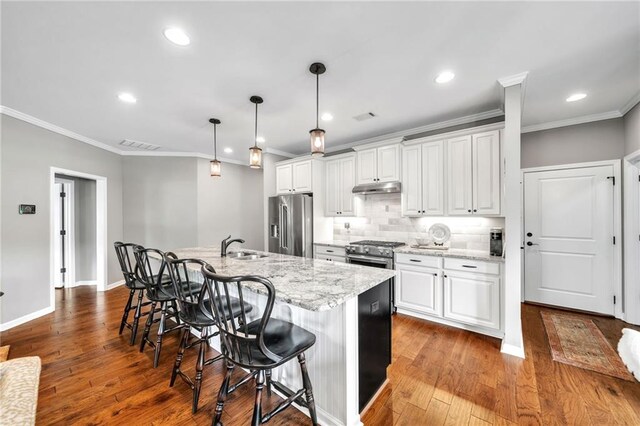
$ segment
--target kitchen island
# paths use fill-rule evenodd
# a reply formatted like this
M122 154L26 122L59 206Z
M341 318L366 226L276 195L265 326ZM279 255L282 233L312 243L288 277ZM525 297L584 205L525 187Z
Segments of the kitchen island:
M395 275L395 271L263 252L250 250L254 256L234 257L233 251L226 257L221 257L219 249L211 246L173 250L178 257L202 259L212 265L219 274L232 276L245 275L259 275L271 280L276 290L276 302L271 316L291 322L317 335L316 343L306 354L310 377L312 382L319 422L324 425L359 425L361 411L386 381L386 369L391 361L390 281ZM290 389L299 389L301 385L298 363L290 362L273 371L273 379ZM255 319L263 312L266 296L258 291L247 291L244 299L255 307L250 316ZM220 350L219 341L216 337L211 344L215 349Z

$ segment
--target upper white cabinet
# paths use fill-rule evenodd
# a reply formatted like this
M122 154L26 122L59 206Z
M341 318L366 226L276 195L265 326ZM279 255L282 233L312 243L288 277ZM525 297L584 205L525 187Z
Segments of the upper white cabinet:
M501 213L500 202L501 198L500 193L500 135L499 130L450 139L446 141L447 173L447 213L451 215L497 215Z
M403 186L402 201L402 214L408 216L433 215L444 215L444 140L416 145L408 146L403 149L402 162L402 182Z
M400 180L400 146L396 144L394 145L367 149L357 152L357 184L364 184L378 182L390 182Z
M356 157L353 155L332 160L326 161L326 216L333 216L355 215L354 198L352 190L355 185L355 181L356 169L355 165Z
M312 169L312 160L305 160L276 166L276 188L278 194L284 194L297 192L301 193L306 192L311 192L313 188L312 185L313 178Z

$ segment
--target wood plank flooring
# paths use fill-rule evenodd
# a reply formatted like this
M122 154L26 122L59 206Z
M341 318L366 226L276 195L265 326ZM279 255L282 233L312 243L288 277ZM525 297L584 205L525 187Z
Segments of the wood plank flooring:
M393 316L393 363L389 370L390 383L362 418L365 425L535 425L574 424L579 425L640 424L640 385L555 362L551 358L538 307L523 304L523 323L527 360L522 360L499 353L499 340L401 315ZM152 369L152 350L138 353L138 345L128 346L128 331L118 337L118 327L127 292L123 287L99 294L88 286L58 291L56 312L0 334L0 344L11 344L10 358L32 355L39 355L43 361L38 408L38 424L188 424L209 425L215 405L215 395L222 379L223 367L218 363L206 368L199 412L193 416L190 411L191 391L181 380L171 389L168 385L170 372L177 347L177 335L168 335L165 340L159 367ZM226 405L223 420L226 425L249 424L253 405L253 386L246 386L231 396ZM613 319L592 317L614 347L625 324ZM309 424L308 418L290 407L272 420L270 424ZM193 372L195 351L185 354L186 369ZM264 400L267 407L275 406L280 400L276 395Z

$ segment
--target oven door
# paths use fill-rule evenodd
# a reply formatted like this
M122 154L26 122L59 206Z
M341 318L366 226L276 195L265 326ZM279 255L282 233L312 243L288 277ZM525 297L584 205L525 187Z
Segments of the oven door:
M347 263L355 264L364 266L375 267L385 269L393 269L393 259L389 258L381 258L363 255L354 255L347 255Z

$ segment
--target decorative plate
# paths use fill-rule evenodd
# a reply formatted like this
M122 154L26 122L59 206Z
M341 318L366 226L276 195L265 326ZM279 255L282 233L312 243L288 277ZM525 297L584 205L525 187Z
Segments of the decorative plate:
M429 228L429 235L434 243L437 245L442 245L449 241L450 237L450 230L448 226L444 224L440 223L436 223Z

